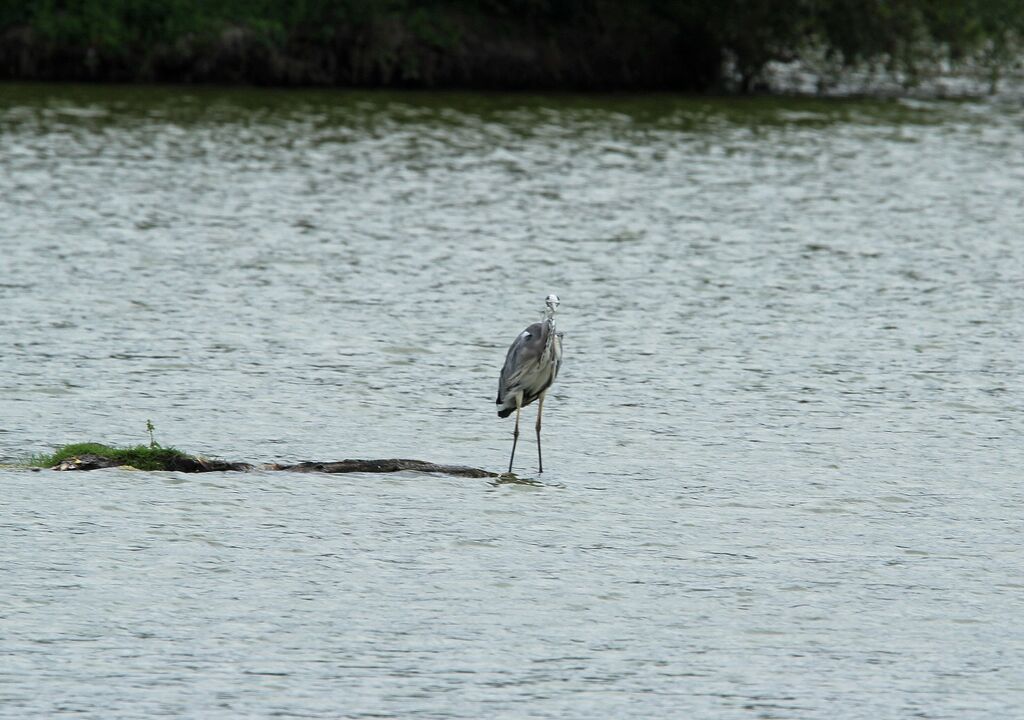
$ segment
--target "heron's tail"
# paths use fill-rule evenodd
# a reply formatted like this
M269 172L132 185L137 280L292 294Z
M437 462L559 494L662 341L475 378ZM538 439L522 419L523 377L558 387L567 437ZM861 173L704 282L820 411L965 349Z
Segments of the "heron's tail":
M505 406L505 398L502 397L501 390L500 388L495 402L498 405L497 414L499 418L504 418L509 416L515 409L514 402L511 407Z

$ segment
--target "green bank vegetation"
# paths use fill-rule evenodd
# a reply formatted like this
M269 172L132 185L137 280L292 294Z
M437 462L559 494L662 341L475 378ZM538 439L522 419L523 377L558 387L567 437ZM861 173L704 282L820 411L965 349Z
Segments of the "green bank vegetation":
M352 86L601 89L755 89L768 62L815 57L840 66L878 65L916 77L926 68L966 62L988 68L993 76L1018 57L1024 29L1024 2L1017 0L47 0L0 0L0 76L11 79L207 82Z
M78 443L66 445L57 449L53 453L34 456L29 461L29 466L51 468L65 461L86 456L96 456L114 461L118 465L126 465L141 470L177 470L183 460L195 460L191 456L173 448L165 448L158 446L137 445L133 447L117 448L98 443Z
M187 454L172 447L163 447L155 439L155 425L148 418L145 426L151 442L147 445L120 448L92 442L68 444L58 448L51 453L32 456L27 463L30 467L52 468L68 460L75 464L83 459L92 464L96 464L95 458L112 461L108 465L115 466L129 466L137 469L150 471L159 470L189 470L208 461Z
M88 456L94 456L110 460L119 465L127 465L140 470L172 470L179 469L183 463L197 462L197 459L172 447L163 447L155 439L155 425L147 418L146 427L150 440L149 445L138 445L133 447L117 448L98 443L80 443L65 445L48 454L36 455L30 458L28 464L33 467L54 467L65 461Z

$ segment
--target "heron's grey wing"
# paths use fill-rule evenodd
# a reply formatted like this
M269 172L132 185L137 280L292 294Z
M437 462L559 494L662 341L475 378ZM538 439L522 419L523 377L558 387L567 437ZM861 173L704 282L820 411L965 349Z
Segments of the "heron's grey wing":
M545 323L536 323L531 325L522 333L514 344L515 352L510 363L506 363L509 373L507 378L511 385L522 385L529 375L537 370L539 362L544 350L549 329Z
M525 374L535 365L543 351L547 330L546 324L540 323L534 323L521 332L509 347L501 373L499 383L498 402L502 402L503 398L507 391L521 383Z
M509 348L500 374L498 391L496 403L500 404L504 402L504 398L511 386L511 377L517 364L517 359L525 342L529 340L529 330L525 330L518 335Z

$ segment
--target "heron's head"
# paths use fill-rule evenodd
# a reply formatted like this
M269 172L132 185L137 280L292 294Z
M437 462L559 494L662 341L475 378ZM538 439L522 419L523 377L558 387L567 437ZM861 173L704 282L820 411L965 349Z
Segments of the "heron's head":
M553 314L559 305L560 301L557 295L553 294L549 294L545 300L546 307L547 307L549 312Z

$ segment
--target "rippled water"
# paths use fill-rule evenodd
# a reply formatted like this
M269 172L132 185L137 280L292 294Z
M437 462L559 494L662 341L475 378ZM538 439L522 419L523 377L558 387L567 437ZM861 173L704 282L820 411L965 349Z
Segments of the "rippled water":
M1024 110L1016 104L318 93L4 85L0 90L0 461L9 463L73 440L144 443L149 418L161 443L230 459L261 461L401 456L503 469L512 425L493 416L495 381L509 341L540 313L546 293L559 292L566 364L545 406L545 474L537 476L530 406L516 467L525 484L419 476L0 471L0 716L150 717L739 718L1012 717L1024 704L1022 395L1019 381L1024 290Z

